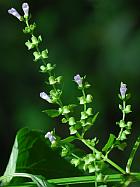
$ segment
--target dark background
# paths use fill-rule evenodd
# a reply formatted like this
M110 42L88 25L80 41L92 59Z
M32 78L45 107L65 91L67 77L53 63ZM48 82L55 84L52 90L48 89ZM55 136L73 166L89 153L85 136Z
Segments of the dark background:
M107 140L110 131L116 133L118 132L115 123L122 117L118 107L119 100L117 96L119 91L120 81L127 83L129 91L132 95L130 102L132 106L133 113L129 115L129 120L133 120L133 129L132 134L128 141L128 147L124 154L114 151L112 154L118 163L125 163L134 142L140 131L140 111L139 107L140 103L140 99L139 95L140 89L140 2L137 0L81 0L45 0L35 1L31 0L27 1L30 5L30 10L32 14L32 18L37 24L37 34L41 34L43 38L44 44L49 50L49 57L52 62L57 65L57 73L64 76L64 99L65 103L74 102L76 95L75 91L76 87L72 80L74 75L78 73L82 76L87 75L87 79L92 85L90 91L94 97L94 106L95 110L100 112L99 118L90 136L97 134L97 137L101 139L99 145L102 146ZM53 128L58 122L50 119L40 111L49 106L39 98L40 91L44 90L44 77L38 71L38 65L33 60L32 52L28 52L24 44L29 38L22 33L24 25L14 17L10 16L7 12L8 8L15 7L22 15L21 4L25 1L17 0L0 0L0 91L0 174L2 174L6 166L15 136L18 129L26 126L30 128L39 129L46 131ZM133 166L133 170L140 171L139 160L140 151L137 152L135 164ZM63 126L62 129L58 134L64 136Z

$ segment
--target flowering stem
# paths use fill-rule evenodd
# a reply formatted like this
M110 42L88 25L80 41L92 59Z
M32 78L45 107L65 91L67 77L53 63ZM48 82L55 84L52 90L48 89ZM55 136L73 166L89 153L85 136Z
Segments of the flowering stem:
M124 112L126 105L126 103L124 99L123 102L123 110L122 108L123 115L122 120L125 121L125 110ZM122 126L117 139L120 140L120 138L122 134L124 127L123 128Z
M105 156L99 151L95 148L88 144L84 139L80 139L84 144L94 152L99 153L101 153L101 157L112 166L123 174L126 174L125 170L124 170L119 166L111 160Z

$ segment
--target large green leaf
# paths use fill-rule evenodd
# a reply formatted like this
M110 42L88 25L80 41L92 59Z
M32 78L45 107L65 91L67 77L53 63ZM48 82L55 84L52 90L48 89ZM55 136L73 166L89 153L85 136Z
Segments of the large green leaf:
M3 184L9 183L11 181L12 177L12 176L16 171L16 165L18 154L18 147L17 136L15 139L14 145L12 149L11 155L9 160L8 165L4 173L4 176L9 176L7 179L6 177L4 181L3 179Z
M32 130L27 129L29 128L25 128L20 130L17 134L16 138L8 164L6 170L4 174L6 176L13 175L14 172L19 173L29 173L33 175L39 175L43 176L47 179L65 177L80 176L82 173L71 165L71 164L59 156L58 152L53 150L48 146L48 142L44 137L43 133L38 131ZM11 176L8 180L4 180L5 185L6 184L11 181L13 184L16 184L16 182L21 182L24 180L20 178L15 178L11 180Z
M55 187L55 185L50 184L45 178L39 175L34 175L26 173L15 173L14 172L13 177L19 177L28 178L32 180L32 182L25 182L19 183L19 182L15 184L4 184L3 182L2 186L8 187L9 186L14 186L12 187L20 186L20 187L22 186L27 187L25 186L30 187L28 186L33 187ZM3 181L3 178L9 178L8 176L6 177L7 176L2 176L1 178L0 176L0 181Z

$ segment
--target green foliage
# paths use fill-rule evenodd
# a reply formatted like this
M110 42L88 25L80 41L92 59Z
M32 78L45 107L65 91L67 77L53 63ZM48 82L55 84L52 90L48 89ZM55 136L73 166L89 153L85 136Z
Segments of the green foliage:
M88 91L90 85L86 80L86 76L82 77L78 74L74 76L74 82L75 82L80 94L77 98L78 104L63 104L62 94L63 92L61 85L62 81L62 76L56 76L53 72L55 66L48 62L48 49L41 49L40 45L42 41L42 36L34 36L36 25L28 23L30 20L28 15L29 7L27 3L23 3L24 16L20 17L16 10L11 9L9 13L16 17L21 21L25 22L26 26L23 32L31 37L25 44L29 50L33 49L34 62L39 63L41 73L45 73L47 76L46 84L50 86L49 95L44 92L40 93L40 97L53 105L53 108L44 110L43 112L47 113L49 117L53 118L57 117L61 118L61 121L69 128L69 136L62 140L58 135L57 137L56 131L47 132L44 137L43 132L31 131L26 128L18 132L16 139L6 171L4 175L1 179L2 181L2 185L15 184L22 182L21 178L11 178L15 176L30 178L38 187L53 186L55 179L50 179L56 177L58 178L63 177L71 176L80 175L84 172L89 175L92 174L92 180L87 183L91 182L95 184L95 187L107 187L109 182L113 180L112 176L119 172L118 180L115 178L114 182L120 182L119 185L128 186L135 178L131 172L131 164L140 142L139 137L136 142L128 160L125 170L111 159L109 158L109 154L115 147L121 150L125 149L127 137L131 132L131 128L132 122L126 120L126 115L131 112L131 105L127 104L126 103L130 96L127 92L126 84L121 82L119 97L122 103L118 105L122 113L122 119L117 122L120 131L117 136L111 133L107 142L101 151L99 149L97 145L99 141L96 136L90 139L86 138L86 133L95 122L99 113L94 110L93 97ZM84 152L77 150L74 145L75 141L78 141L85 145L91 152L87 154ZM79 178L73 182L69 182L74 179L70 178L68 179L59 179L58 185L63 184L62 180L66 185L71 184L75 184L78 182ZM107 165L115 169L110 176L104 171ZM75 116L75 107L78 107L79 117ZM48 139L51 145L49 148L46 138ZM134 173L138 180L139 174ZM73 167L72 165L80 169L79 170ZM85 182L82 177L80 179ZM23 181L28 183L28 180ZM116 183L112 185L117 186Z
M24 181L20 178L16 178L12 179L16 172L17 173L31 173L32 175L32 179L34 176L34 180L38 180L42 180L41 177L38 179L39 175L46 178L46 179L65 177L76 176L82 174L82 173L74 168L65 160L60 157L57 151L53 151L49 146L46 140L44 135L41 132L33 130L29 130L28 128L25 128L20 130L17 134L15 142L13 146L12 152L6 170L4 174L5 179L3 181L3 185L5 185L9 183L15 184L23 182ZM71 141L65 140L65 142L69 142ZM27 179L26 182L28 181Z

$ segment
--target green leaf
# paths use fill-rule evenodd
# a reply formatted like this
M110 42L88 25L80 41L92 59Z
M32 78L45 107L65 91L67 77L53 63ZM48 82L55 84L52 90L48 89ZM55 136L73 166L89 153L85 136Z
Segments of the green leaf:
M46 113L47 113L48 116L53 117L51 118L58 117L60 115L60 111L55 109L49 109L47 110L42 111Z
M20 130L17 134L15 142L12 151L10 159L5 172L5 176L13 175L14 172L19 173L30 173L33 175L40 175L46 178L47 179L54 178L67 177L80 175L82 174L79 170L75 168L63 158L61 158L57 151L54 152L48 145L48 140L47 142L44 136L41 132L33 130L29 130L28 128L25 128ZM8 181L4 180L4 184L8 184L10 182L13 184L15 184L23 182L27 182L27 180L25 179L17 178L11 179L10 177Z
M102 149L102 151L106 152L110 149L113 144L116 137L114 136L116 135L110 134L109 138L106 144Z
M16 183L16 185L13 186L30 186L30 185L40 187L54 187L54 185L49 184L46 179L42 176L38 175L34 175L27 173L14 173L13 176L13 178L19 177L22 178L20 177L24 178L28 178L32 180L33 182L32 184L31 182L27 184L25 183L21 183L23 184ZM11 185L5 185L8 186L12 186L14 185L9 184ZM35 184L37 185L33 185L33 183Z
M74 136L70 136L60 141L63 143L69 143L77 139L78 138Z
M9 177L4 180L3 180L2 184L6 184L10 182L11 181L13 177L12 176L15 172L16 170L16 164L18 156L18 152L19 152L18 148L18 144L17 137L16 137L12 150L8 164L6 169L4 173L4 176L9 176L11 177Z
M94 116L92 120L93 125L94 124L99 114L99 112L97 112Z

